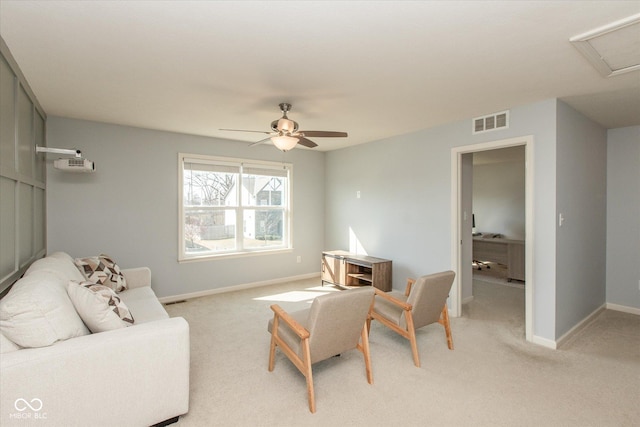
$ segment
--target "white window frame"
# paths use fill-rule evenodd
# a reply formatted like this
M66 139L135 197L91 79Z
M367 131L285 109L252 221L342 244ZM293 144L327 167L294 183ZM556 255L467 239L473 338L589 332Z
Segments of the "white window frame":
M178 206L179 210L178 221L178 262L187 262L246 256L250 256L288 252L292 251L292 190L293 165L289 163L275 162L247 159L221 157L197 154L178 153ZM243 171L245 167L251 168L270 169L287 172L287 182L284 196L285 200L283 208L283 236L282 245L265 249L245 248L242 245L244 233L244 223L243 218L245 209L269 209L269 207L249 204L244 206L241 193L237 192L237 205L224 207L236 211L236 249L228 251L214 253L210 252L200 255L187 254L185 244L185 230L184 179L185 163L211 164L215 165L237 167L239 172L237 186L242 188Z

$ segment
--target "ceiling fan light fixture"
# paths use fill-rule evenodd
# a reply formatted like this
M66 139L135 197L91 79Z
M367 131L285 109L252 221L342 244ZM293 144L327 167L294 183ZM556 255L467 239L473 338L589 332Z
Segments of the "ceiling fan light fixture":
M296 121L290 120L287 115L291 108L291 104L285 103L279 105L283 115L281 118L271 122L271 132L264 131L233 129L222 129L220 130L262 133L270 136L249 145L254 146L270 140L280 150L284 152L293 149L297 144L309 148L313 148L319 145L312 141L306 137L347 137L347 132L325 131L298 131L299 125Z
M283 135L271 137L273 144L279 149L284 152L293 149L297 144L299 139L295 137Z

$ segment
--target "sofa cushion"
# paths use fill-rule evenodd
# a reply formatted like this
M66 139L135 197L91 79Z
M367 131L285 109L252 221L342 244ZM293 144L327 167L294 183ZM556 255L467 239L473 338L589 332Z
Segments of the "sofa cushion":
M151 288L148 286L138 288L130 289L118 294L136 316L136 324L169 318L169 316Z
M98 256L82 258L76 258L75 263L83 274L85 279L91 282L109 287L116 292L120 292L127 289L127 285L126 280L119 267L112 258L104 254Z
M78 313L84 322L93 333L102 332L110 330L122 328L134 324L134 319L128 307L115 292L114 290L106 286L84 281L84 282L69 281L67 289L70 298Z
M45 270L33 271L18 281L11 290L0 302L0 330L8 339L22 347L41 347L50 345L58 341L89 334L89 330L85 326L67 295L66 286L68 279L61 281L60 277Z

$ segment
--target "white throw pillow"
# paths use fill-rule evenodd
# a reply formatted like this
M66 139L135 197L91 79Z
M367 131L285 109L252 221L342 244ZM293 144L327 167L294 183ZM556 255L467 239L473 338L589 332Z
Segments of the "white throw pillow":
M16 351L20 349L20 347L11 341L1 333L0 334L0 354L8 353L14 351Z
M85 326L75 309L68 296L65 287L68 280L61 282L60 276L44 271L35 271L21 279L13 286L11 290L0 302L0 330L9 340L22 347L39 347L48 346L58 341L89 334L89 330Z
M99 285L91 282L79 282L71 280L68 284L67 291L69 296L79 315L90 330L94 333L117 329L132 325L134 321L132 314L113 289L103 285Z
M67 280L84 280L84 276L76 266L73 259L68 254L61 252L55 252L52 254L48 255L44 258L39 259L32 263L25 273L26 276L37 271L46 271L57 275L63 279L63 287L66 287Z

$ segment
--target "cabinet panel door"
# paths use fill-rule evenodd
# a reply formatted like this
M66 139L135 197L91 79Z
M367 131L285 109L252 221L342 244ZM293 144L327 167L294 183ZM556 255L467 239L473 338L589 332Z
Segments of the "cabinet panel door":
M322 260L322 280L332 283L339 284L344 284L344 274L343 261L342 259L327 255L323 255Z

